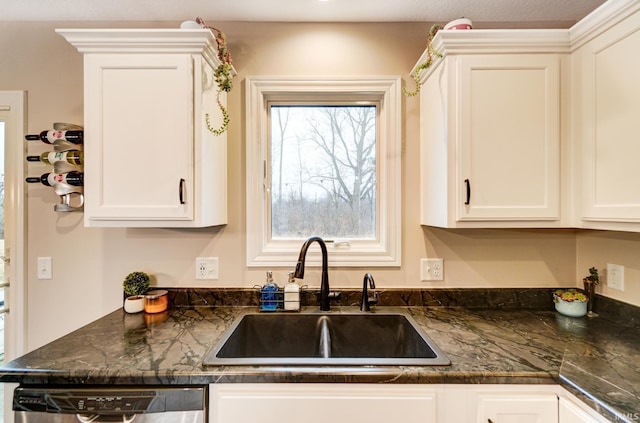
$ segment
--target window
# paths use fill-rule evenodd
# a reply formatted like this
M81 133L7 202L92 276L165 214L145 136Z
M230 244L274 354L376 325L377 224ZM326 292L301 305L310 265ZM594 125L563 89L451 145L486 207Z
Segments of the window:
M376 238L376 201L377 105L316 105L268 103L270 134L266 177L269 182L270 192L266 199L270 217L272 239L300 238L311 233L327 239L346 238L356 240Z
M400 79L396 77L341 79L300 79L248 77L247 82L247 265L252 266L294 266L304 238L317 234L327 241L331 266L400 266ZM310 252L309 261L318 263L317 253Z

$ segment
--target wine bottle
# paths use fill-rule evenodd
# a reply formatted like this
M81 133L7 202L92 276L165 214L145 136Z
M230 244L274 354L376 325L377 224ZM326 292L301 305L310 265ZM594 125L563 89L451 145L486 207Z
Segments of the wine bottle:
M74 144L83 144L83 130L49 130L47 131L43 131L39 134L33 134L25 136L26 140L30 141L34 141L39 140L47 144L53 144L57 140L61 139L70 142Z
M84 152L77 150L67 150L69 151L57 152L47 152L43 153L39 156L27 156L26 159L31 162L40 161L47 164L53 164L56 162L66 162L73 165L82 165L84 161Z
M76 186L83 186L84 179L84 175L82 172L74 171L70 171L70 172L58 174L56 173L47 173L43 174L39 177L27 177L26 180L27 183L41 183L47 186L54 186L58 184L64 184Z

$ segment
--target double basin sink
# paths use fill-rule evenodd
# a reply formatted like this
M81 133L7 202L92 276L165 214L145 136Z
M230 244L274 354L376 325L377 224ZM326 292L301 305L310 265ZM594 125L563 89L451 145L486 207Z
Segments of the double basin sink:
M248 313L238 317L216 345L208 352L203 361L203 365L293 365L326 366L336 365L395 366L442 366L451 364L448 358L409 315L402 313L321 313Z

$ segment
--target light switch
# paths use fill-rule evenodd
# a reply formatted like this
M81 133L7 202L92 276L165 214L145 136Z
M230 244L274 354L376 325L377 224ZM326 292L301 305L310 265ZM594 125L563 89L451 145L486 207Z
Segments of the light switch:
M52 279L52 257L37 257L37 279Z

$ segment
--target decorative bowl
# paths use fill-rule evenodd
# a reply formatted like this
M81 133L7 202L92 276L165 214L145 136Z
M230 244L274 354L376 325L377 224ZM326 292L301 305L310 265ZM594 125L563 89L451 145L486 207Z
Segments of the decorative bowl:
M560 313L567 316L576 317L581 317L586 315L587 311L587 302L577 301L565 301L560 298L556 297L555 302L555 309Z
M472 29L472 21L469 19L465 18L461 18L452 21L446 24L443 29L446 30L467 30Z

